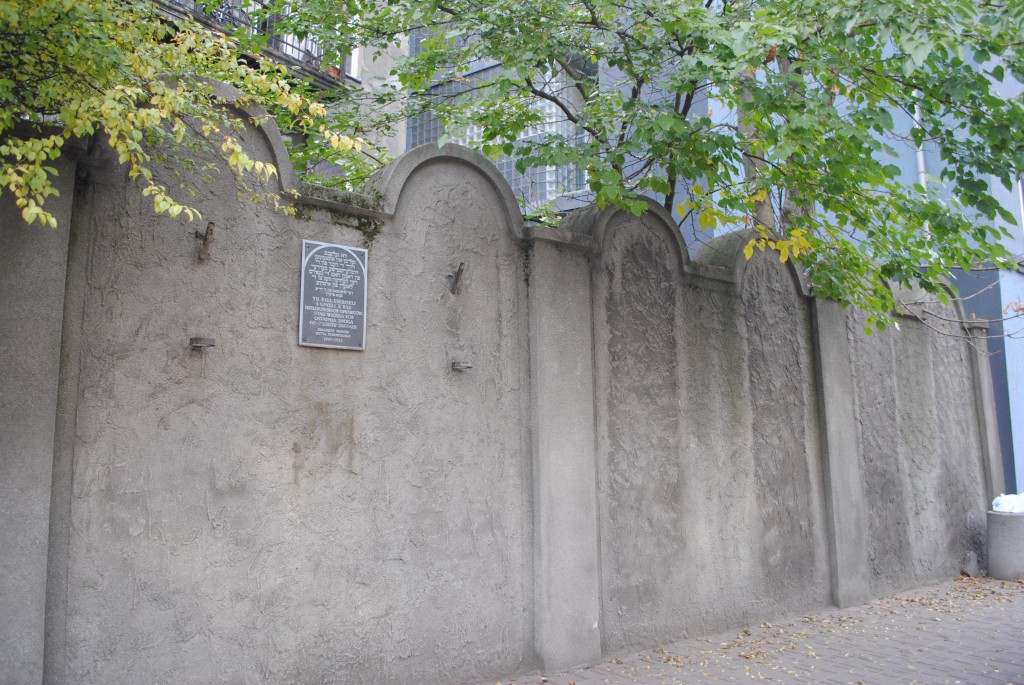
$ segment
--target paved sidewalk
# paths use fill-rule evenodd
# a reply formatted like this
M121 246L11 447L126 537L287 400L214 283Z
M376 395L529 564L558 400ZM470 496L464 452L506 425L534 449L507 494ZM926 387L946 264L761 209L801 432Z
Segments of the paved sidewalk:
M523 677L503 681L501 685L591 685L620 684L665 685L763 682L778 683L847 683L859 685L906 684L1024 685L1024 582L1003 582L988 578L964 578L878 600L864 606L777 621L701 639L689 639L649 651L621 655L593 667L562 674Z

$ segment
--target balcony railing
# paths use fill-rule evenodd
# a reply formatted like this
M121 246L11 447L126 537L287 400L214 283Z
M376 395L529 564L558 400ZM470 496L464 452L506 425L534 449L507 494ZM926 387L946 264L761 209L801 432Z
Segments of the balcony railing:
M353 72L347 58L345 65L323 65L323 49L309 37L302 39L292 35L275 31L275 19L282 17L264 12L268 5L261 0L227 0L210 7L209 3L192 0L157 0L158 4L175 14L186 14L206 25L219 30L233 29L251 35L261 34L266 36L269 56L299 69L321 81L332 79L336 81Z

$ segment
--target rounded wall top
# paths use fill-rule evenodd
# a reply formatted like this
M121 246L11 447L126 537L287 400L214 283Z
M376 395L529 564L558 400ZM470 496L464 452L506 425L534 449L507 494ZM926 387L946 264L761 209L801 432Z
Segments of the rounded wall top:
M679 258L684 265L689 262L688 249L671 214L657 202L647 197L641 197L648 205L648 210L638 217L614 206L601 209L595 203L570 212L558 228L569 233L590 236L600 252L610 232L617 226L634 221L642 222L653 228L661 227L671 236L677 249Z
M211 78L202 79L209 84L217 97L229 105L246 114L249 120L261 122L253 127L262 134L269 148L272 158L272 162L277 170L281 194L293 196L298 193L298 180L291 162L280 131L275 121L264 108L248 101L243 92L234 87Z
M407 182L418 171L427 167L439 167L444 164L450 164L470 166L487 179L501 199L502 209L509 228L518 239L525 237L522 215L516 198L507 182L497 169L482 155L466 147L450 144L439 147L434 143L417 147L394 160L375 173L366 184L363 193L369 195L378 194L382 199L382 211L392 215L397 207L399 198Z
M746 229L730 232L713 238L701 247L694 258L694 263L730 272L732 281L742 286L749 261L743 253L744 248L757 235L754 231ZM793 260L788 260L784 266L789 272L798 291L805 296L810 296L810 287L801 269Z
M886 283L898 302L897 313L924 321L937 315L937 309L948 307L952 309L951 313L953 320L945 323L955 323L965 330L971 328L971 321L966 310L964 302L956 293L952 285L948 280L943 279L944 287L950 297L949 303L944 305L939 301L938 296L927 292L917 285L911 286L890 281ZM942 319L944 315L939 313L938 318Z

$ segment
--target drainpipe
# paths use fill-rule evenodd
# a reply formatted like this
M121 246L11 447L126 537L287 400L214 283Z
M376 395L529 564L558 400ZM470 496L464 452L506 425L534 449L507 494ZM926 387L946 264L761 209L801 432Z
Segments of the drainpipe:
M1024 230L1024 180L1018 180L1018 197L1020 213L1020 226L1023 232Z
M916 161L918 176L918 180L923 189L927 190L927 173L924 150L924 142L922 138L922 142L917 146L916 153ZM915 105L914 119L916 127L923 128L922 124L923 116L920 100L922 96L921 91L915 91L918 101Z
M926 164L924 150L924 138L917 147L916 152L916 163L918 175L918 181L922 188L925 195L927 194L928 185ZM914 111L914 117L915 125L923 130L923 111L920 103L924 93L917 89L915 93L917 100ZM930 225L926 221L923 228L927 236L931 238Z

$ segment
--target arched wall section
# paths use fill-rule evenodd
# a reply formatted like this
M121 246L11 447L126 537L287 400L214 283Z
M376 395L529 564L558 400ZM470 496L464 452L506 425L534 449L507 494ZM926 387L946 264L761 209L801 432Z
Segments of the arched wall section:
M687 553L686 503L691 499L692 475L684 469L680 456L684 430L678 331L682 306L680 254L668 229L652 216L636 219L620 214L602 231L601 250L593 271L600 528L601 537L603 642L606 651L615 651L640 642L655 642L680 631L678 601L688 597L686 567L677 561Z
M825 516L822 458L814 352L814 336L809 299L803 294L790 264L781 264L773 254L755 254L742 271L743 324L747 343L747 368L752 416L753 483L746 495L752 499L759 577L755 583L761 595L780 606L800 608L826 605L830 598L827 530Z
M370 391L388 406L377 429L378 459L401 457L390 517L394 553L405 558L403 586L413 593L396 604L409 603L408 635L420 637L416 652L406 662L392 662L390 681L466 679L470 674L509 673L533 664L531 455L525 256L515 236L522 231L515 204L509 205L493 181L494 167L469 151L441 149L424 158L401 159L384 191L384 208L394 216L374 242L372 255L378 268L380 293L376 313L379 356L370 356L365 362L383 370L382 382ZM460 363L472 366L464 371L453 370ZM424 676L423 665L436 675Z

